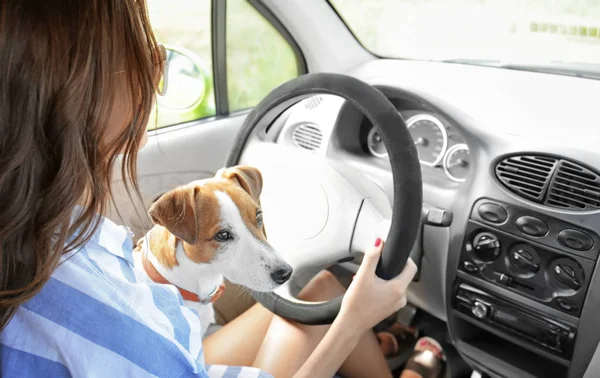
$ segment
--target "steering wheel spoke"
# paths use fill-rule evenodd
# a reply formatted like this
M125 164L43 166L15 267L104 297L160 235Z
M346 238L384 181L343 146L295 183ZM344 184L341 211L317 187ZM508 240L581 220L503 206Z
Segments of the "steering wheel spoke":
M388 204L388 209L379 205L371 197L364 200L358 215L351 245L351 253L357 253L364 252L373 247L374 242L376 238L380 238L385 241L387 239L391 225L391 209Z

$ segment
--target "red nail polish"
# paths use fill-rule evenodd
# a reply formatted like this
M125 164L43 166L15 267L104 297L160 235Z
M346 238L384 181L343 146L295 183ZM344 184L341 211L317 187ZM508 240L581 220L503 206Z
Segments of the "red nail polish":
M379 247L381 244L382 240L379 238L377 238L375 242L375 247Z

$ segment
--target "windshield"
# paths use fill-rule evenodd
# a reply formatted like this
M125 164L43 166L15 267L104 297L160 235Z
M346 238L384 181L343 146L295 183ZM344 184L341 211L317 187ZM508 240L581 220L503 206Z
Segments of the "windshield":
M372 0L330 0L331 4L364 47L380 57L444 61L448 60L458 62L502 65L519 64L557 65L566 64L578 69L585 68L600 72L600 1L595 0Z

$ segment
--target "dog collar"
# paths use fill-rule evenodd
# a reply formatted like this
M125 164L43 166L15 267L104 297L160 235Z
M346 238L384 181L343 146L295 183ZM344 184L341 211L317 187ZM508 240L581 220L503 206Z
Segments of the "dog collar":
M214 288L208 297L202 298L197 294L174 285L161 275L151 262L147 258L145 253L141 252L142 262L143 267L150 279L154 282L162 284L169 284L176 287L184 300L196 302L203 304L213 303L220 298L225 290L225 285L221 284Z

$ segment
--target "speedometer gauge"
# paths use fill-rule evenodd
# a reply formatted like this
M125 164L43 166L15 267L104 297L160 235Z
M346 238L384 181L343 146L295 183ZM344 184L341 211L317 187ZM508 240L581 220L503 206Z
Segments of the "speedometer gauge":
M443 168L447 176L452 180L456 182L464 182L469 170L470 162L470 153L467 144L458 144L451 147L448 151L444 160Z
M442 160L446 152L448 141L447 131L441 121L435 117L427 114L421 114L411 117L407 122L407 127L414 141L418 154L420 162L425 165L432 166L437 166Z

